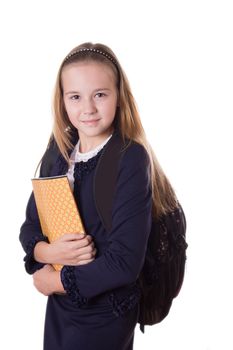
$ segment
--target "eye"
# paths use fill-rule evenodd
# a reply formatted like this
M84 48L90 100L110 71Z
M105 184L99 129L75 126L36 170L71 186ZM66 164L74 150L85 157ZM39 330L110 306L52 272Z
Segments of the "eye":
M78 100L80 96L78 95L73 95L69 98L72 100Z
M95 95L98 97L102 97L106 96L106 94L101 92L100 92Z

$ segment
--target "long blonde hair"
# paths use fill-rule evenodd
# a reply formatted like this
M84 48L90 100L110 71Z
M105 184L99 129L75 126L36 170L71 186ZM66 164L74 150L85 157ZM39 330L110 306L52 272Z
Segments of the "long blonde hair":
M65 66L74 62L85 61L89 61L100 62L109 66L112 70L116 79L119 96L119 106L114 121L118 128L121 136L124 140L128 139L130 142L134 141L144 146L148 154L150 160L151 178L151 184L153 200L153 215L158 218L160 215L164 214L173 209L177 206L177 199L174 191L169 181L161 167L150 144L147 139L136 105L134 98L132 94L128 80L115 54L108 46L98 43L94 44L89 41L76 47L69 53L63 61L59 69L55 86L53 106L54 122L52 136L55 140L61 153L69 164L69 158L68 151L74 146L72 143L72 134L74 128L70 121L66 112L63 100L63 90L61 78L62 71ZM95 50L99 50L107 54L109 57L96 53ZM92 50L80 51L82 49L90 49ZM78 50L79 54L75 54Z

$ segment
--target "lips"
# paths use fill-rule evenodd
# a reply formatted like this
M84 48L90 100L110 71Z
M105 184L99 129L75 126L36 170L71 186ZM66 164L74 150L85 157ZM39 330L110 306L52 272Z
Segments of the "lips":
M98 121L98 119L94 120L87 120L82 122L89 122Z
M99 119L92 119L94 120L90 120L82 121L83 123L88 124L90 123L91 124L99 121Z

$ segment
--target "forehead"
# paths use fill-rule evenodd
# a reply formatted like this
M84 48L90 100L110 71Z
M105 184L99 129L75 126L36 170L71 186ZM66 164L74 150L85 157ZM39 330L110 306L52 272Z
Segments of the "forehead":
M112 69L106 64L99 62L89 61L85 62L81 61L82 62L74 62L63 67L61 74L61 79L62 83L66 85L67 83L72 82L80 83L80 84L89 82L91 83L98 82L96 81L111 84L116 84L116 78L114 73Z

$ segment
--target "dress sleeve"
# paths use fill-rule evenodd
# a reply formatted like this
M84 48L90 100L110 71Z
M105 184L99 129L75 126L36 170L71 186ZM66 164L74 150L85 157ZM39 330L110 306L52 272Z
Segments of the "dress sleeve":
M47 238L43 235L41 227L37 209L33 191L29 198L26 209L26 216L25 220L20 229L19 239L26 254L24 258L26 271L30 274L33 274L37 270L43 267L44 264L37 262L34 258L34 248L36 244L40 241L44 241L48 242ZM40 169L40 177L46 176L45 171L46 168L45 164L45 160L43 159ZM52 152L48 151L47 150L45 155Z
M28 201L26 212L26 216L25 220L20 229L20 233L19 238L23 248L27 255L24 258L26 271L30 274L32 274L37 270L44 266L44 264L37 262L34 258L34 248L36 244L40 241L47 241L47 238L43 235L39 219L33 192L32 192Z
M145 256L146 248L151 226L152 193L151 189L150 170L149 158L144 147L138 144L132 144L125 152L121 160L118 173L116 189L113 201L112 220L112 228L108 235L108 246L105 253L90 263L85 265L72 267L65 265L61 271L61 279L64 287L73 300L78 302L88 299L113 289L124 286L136 281L142 268Z

